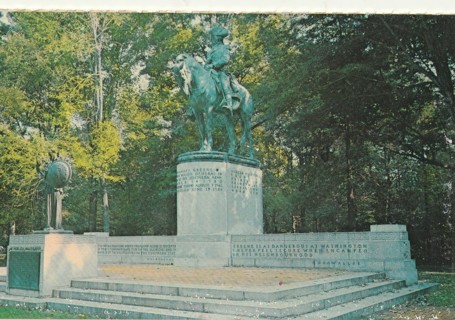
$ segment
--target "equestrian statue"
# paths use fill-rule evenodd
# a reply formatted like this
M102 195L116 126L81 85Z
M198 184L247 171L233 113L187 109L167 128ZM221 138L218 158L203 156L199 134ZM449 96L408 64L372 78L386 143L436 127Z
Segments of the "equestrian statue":
M213 118L215 113L223 118L229 139L229 145L228 154L236 153L237 143L235 135L235 121L239 116L242 126L242 133L239 145L247 148L248 156L253 159L255 158L251 130L251 121L254 110L253 101L249 92L231 75L226 72L225 68L230 61L230 47L224 44L224 38L229 35L228 30L216 24L210 31L212 43L212 48L207 54L205 64L201 64L191 55L185 53L178 55L172 67L176 80L180 88L189 98L189 106L195 116L199 131L200 145L200 151L211 151L213 146Z

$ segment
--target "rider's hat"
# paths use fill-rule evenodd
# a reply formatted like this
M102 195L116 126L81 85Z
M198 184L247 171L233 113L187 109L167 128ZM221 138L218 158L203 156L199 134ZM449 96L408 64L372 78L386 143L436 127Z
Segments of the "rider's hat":
M227 36L229 35L229 31L225 28L217 24L210 30L211 35L217 37L221 37L222 39Z

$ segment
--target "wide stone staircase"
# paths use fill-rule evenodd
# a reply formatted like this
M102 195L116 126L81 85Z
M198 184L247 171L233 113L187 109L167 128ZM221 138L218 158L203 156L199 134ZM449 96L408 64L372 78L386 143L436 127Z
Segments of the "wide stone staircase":
M387 309L423 294L436 287L436 284L420 283L407 287L404 281L387 279L383 273L351 273L312 281L290 284L286 286L251 287L247 288L219 286L184 285L104 279L73 280L70 287L53 290L53 297L37 299L10 296L5 294L0 294L0 304L32 306L84 314L105 318L136 319L247 319L256 318L279 319L354 319Z
M6 290L6 275L0 275L0 292L5 292Z

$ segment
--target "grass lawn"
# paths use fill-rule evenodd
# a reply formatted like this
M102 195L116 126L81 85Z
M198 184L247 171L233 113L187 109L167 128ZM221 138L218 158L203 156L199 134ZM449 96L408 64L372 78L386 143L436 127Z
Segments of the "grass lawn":
M29 309L10 306L6 307L4 306L0 306L0 319L88 319L93 318L88 316L79 314L73 314L62 312L46 310L33 309Z
M427 300L427 304L435 306L455 308L455 273L433 272L420 272L419 275L419 281L425 281L430 282L439 283L439 289L436 291L428 295Z
M423 281L435 283L439 283L439 289L423 297L403 305L398 306L388 311L383 312L367 318L370 320L394 320L398 319L419 320L455 320L455 273L436 271L421 271L419 274L419 281Z

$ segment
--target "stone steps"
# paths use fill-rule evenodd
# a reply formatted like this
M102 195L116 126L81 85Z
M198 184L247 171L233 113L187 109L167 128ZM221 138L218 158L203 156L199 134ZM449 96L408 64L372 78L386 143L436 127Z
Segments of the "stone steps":
M431 284L420 284L410 287L405 287L405 281L385 279L385 275L381 273L356 273L302 283L296 283L285 287L269 288L236 288L209 286L181 285L171 285L160 283L142 283L114 280L73 280L70 288L61 288L54 291L54 296L48 304L49 308L85 313L92 315L104 315L121 318L131 317L142 318L151 316L156 317L167 317L168 311L177 317L191 318L234 319L262 318L337 319L352 319L384 309L390 308L392 305L402 303L432 288Z
M0 305L19 307L25 307L35 309L47 309L80 314L102 318L115 319L209 319L232 320L243 320L248 318L234 316L203 313L182 311L147 307L135 306L89 301L76 301L57 298L37 298L13 296L0 293Z
M137 292L148 294L170 295L188 297L200 297L216 299L243 300L256 300L266 302L275 301L288 298L292 298L311 294L350 286L359 285L384 279L386 274L380 273L359 272L329 278L288 285L284 287L274 287L246 288L236 287L235 289L218 286L190 285L173 285L162 283L145 282L140 283L132 281L126 281L99 279L73 280L70 287L75 288L91 290L102 290L128 292Z
M434 284L421 283L405 288L405 281L386 279L384 274L363 272L338 276L324 279L273 287L259 287L245 288L171 284L99 279L73 280L70 287L54 289L52 298L32 298L13 296L0 292L0 304L57 310L106 318L131 319L143 319L147 318L160 319L247 319L255 318L286 319L339 319L346 320L357 319L363 316L387 309L423 294L436 287Z
M70 288L66 289L54 290L54 297L73 300L92 301L104 302L126 305L144 306L156 308L170 309L183 311L202 312L213 314L218 314L253 317L258 315L269 318L280 318L300 315L304 313L313 312L321 309L389 291L398 289L404 287L404 281L398 281L396 280L390 281L385 280L380 282L365 283L359 286L353 286L335 289L327 292L323 291L306 296L270 302L247 300L240 301L232 300L225 300L202 297L197 297L162 295L100 290L89 290Z
M7 280L6 275L0 275L0 292L5 292L6 290L6 282Z
M417 283L417 284L394 291L382 293L381 295L368 297L345 304L335 306L315 312L302 315L295 318L296 319L305 319L348 320L357 319L363 317L392 308L393 306L401 304L437 289L437 285L430 283Z
M140 306L135 306L119 304L107 303L88 301L69 301L60 299L50 298L47 304L49 309L74 313L78 313L93 316L111 319L209 319L232 320L237 320L250 319L247 318L229 315L196 312L168 309Z

